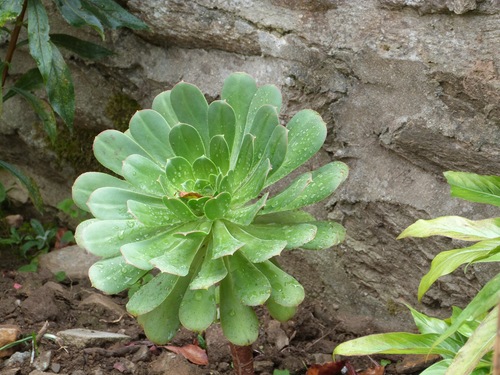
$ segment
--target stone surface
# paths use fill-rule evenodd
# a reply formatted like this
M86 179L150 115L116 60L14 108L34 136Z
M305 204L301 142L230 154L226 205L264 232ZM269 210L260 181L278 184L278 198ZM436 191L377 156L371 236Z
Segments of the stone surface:
M67 277L73 280L80 280L88 278L88 270L92 264L96 262L99 258L88 253L83 249L76 245L70 246L44 254L39 257L39 263L40 267L48 269L54 274L63 271L66 273Z
M126 310L121 306L117 304L110 298L101 294L94 293L84 299L80 302L79 307L89 312L98 316L103 316L110 317L114 319L118 319L122 317L126 314Z
M122 334L84 329L69 329L57 333L57 337L58 336L63 339L64 343L67 345L74 346L78 348L84 348L88 347L101 346L106 344L110 344L118 342L126 342L130 340L129 336Z
M168 352L163 352L157 359L153 361L150 367L150 374L153 375L199 375L203 374L203 370L199 367L188 362L184 357Z
M320 153L300 170L309 170L332 160L344 160L350 167L350 177L333 198L310 209L319 218L334 218L347 227L347 239L343 245L326 252L289 252L281 257L280 263L304 284L308 296L330 302L331 314L368 322L370 329L379 330L411 328L413 324L408 311L397 302L402 300L415 306L418 281L427 272L431 259L439 252L455 245L444 239L394 240L402 230L417 219L448 215L460 215L475 219L498 216L497 212L484 206L451 199L441 172L450 169L496 175L500 175L500 50L498 46L500 31L500 3L496 0L323 0L314 2L274 0L197 0L188 2L179 0L129 0L126 6L151 26L151 32L112 31L104 43L117 54L97 62L85 62L74 56L68 61L75 81L77 113L75 129L82 141L71 144L72 158L64 158L32 129L39 121L20 98L15 97L6 102L0 123L0 159L13 163L36 179L48 204L54 206L63 198L70 196L70 187L77 171L95 168L91 161L91 139L100 131L115 125L106 108L116 93L126 95L144 107L150 107L155 95L182 80L198 85L209 100L216 99L224 79L232 71L245 71L255 76L259 84L274 83L283 91L282 119L285 124L298 109L311 108L322 114L329 128L327 142ZM445 315L453 303L462 307L487 279L488 267L471 266L467 272L445 277L426 294L422 307L424 312ZM71 32L82 38L99 42L98 37L85 28L73 30L57 17L51 17L51 32ZM25 50L18 50L10 72L16 77L34 65Z
M40 352L38 356L36 357L34 363L33 361L33 366L38 370L42 372L47 370L49 367L51 363L52 355L52 351L48 350L50 351L44 351Z
M0 347L2 347L13 342L17 340L21 332L20 327L14 325L10 325L4 324L0 326ZM14 352L13 349L8 349L0 351L0 358L3 357L10 356Z

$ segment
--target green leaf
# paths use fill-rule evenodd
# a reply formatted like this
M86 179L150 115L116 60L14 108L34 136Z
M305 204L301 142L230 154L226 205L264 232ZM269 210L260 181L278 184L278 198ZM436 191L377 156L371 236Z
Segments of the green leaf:
M134 154L129 156L124 160L122 168L122 174L125 179L138 190L150 195L162 196L166 193L159 181L159 176L164 174L164 170L159 166L149 159L137 154Z
M215 135L210 141L209 147L210 153L210 158L214 163L220 170L222 174L226 174L229 168L229 163L230 157L229 148L224 136L220 135Z
M127 201L132 200L148 204L153 204L160 205L163 201L159 198L146 195L132 191L114 187L103 187L94 191L91 195L87 203L91 213L97 218L102 220L129 219L133 218L129 212L128 213Z
M50 43L49 30L50 28L47 14L45 8L40 0L27 0L28 22L28 34L30 54L34 59L45 83L49 81L53 56L52 51L52 47Z
M75 235L76 240L79 245L95 255L107 258L120 255L120 247L132 242L152 236L158 232L159 228L146 227L135 220L104 220L90 219L80 224L77 228Z
M272 223L287 224L297 224L307 222L312 222L316 219L312 215L307 212L300 210L294 210L296 211L278 212L274 212L270 214L260 215L256 217L254 222L260 224L268 224Z
M162 231L158 230L150 236L138 236L137 238L131 239L120 248L121 253L128 263L138 268L146 270L150 270L154 268L151 260L162 255L166 252L170 251L183 241L173 235L179 227L177 226L173 226Z
M114 29L126 27L135 30L147 30L148 26L141 20L124 9L113 0L82 0L82 4L85 9L90 11L107 27Z
M182 300L179 310L179 318L182 325L191 331L202 332L208 328L216 318L217 308L215 300L215 287L213 286L207 289L195 290L187 289Z
M221 281L220 290L220 322L225 337L233 344L241 346L246 346L251 344L258 338L259 330L259 322L257 317L252 308L241 303L233 290L233 282L229 275Z
M451 362L451 358L446 360L442 360L438 362L434 363L434 364L427 368L422 372L421 371L420 375L442 375L445 373ZM479 375L477 374L472 374L475 375Z
M246 127L245 132L250 132L250 127L252 127L256 114L262 106L267 105L271 105L275 110L277 114L279 113L281 108L282 102L282 98L280 90L274 85L267 84L269 85L264 85L258 88L253 97L249 108L246 123Z
M177 214L178 213L172 211L164 205L157 205L130 200L127 203L128 212L138 221L146 226L158 227L159 226L167 226L178 223L182 221Z
M11 164L4 161L0 160L0 167L6 170L18 179L21 184L27 189L29 195L32 202L39 212L43 210L43 200L36 183L33 179L29 177L17 168Z
M186 276L189 272L192 263L205 238L203 236L198 238L187 238L180 241L178 245L158 257L152 259L150 262L163 272L165 272L181 276Z
M204 208L205 216L210 220L215 220L223 218L229 209L231 201L231 196L228 192L224 192L217 195L217 196L206 201Z
M500 303L500 273L499 273L487 283L484 286L464 309L459 316L454 319L452 324L442 334L436 341L436 345L438 344L459 330L462 325L467 322L481 317L491 309Z
M492 251L496 251L500 246L500 238L488 240L479 242L469 247L440 252L433 260L429 271L421 280L418 291L419 301L425 293L436 280L440 277L448 274L452 272L461 265L467 263L471 263L488 256Z
M277 303L273 298L272 295L266 302L265 304L272 318L277 320L281 322L286 322L292 318L295 314L297 310L297 306L283 306Z
M280 254L282 250L286 247L287 241L261 239L251 235L238 226L228 223L228 228L231 234L238 240L244 243L240 250L250 262L255 263L262 262Z
M27 91L20 89L16 87L12 87L10 90L22 96L31 106L35 112L41 120L43 124L45 132L51 141L54 144L57 134L56 121L54 113L50 105L45 101L39 98Z
M50 61L50 73L46 81L46 85L49 102L54 110L63 120L68 127L72 129L74 120L75 102L75 96L73 83L70 71L61 54L56 46L50 42L51 46L52 57Z
M152 105L152 109L161 114L164 118L168 124L170 128L176 125L180 122L177 117L174 110L170 99L171 91L165 91L157 95L154 99Z
M22 10L23 0L0 0L0 26L6 25L5 24L10 21L14 21L18 17Z
M313 240L301 246L302 249L311 250L321 250L326 249L341 243L344 240L346 231L342 225L335 222L325 221L314 221L309 224L314 224L317 228L316 236Z
M56 46L64 48L70 51L75 53L81 57L86 59L95 60L99 60L106 57L113 55L113 52L110 50L97 44L74 37L70 35L64 34L50 34L50 39Z
M72 188L72 195L74 203L81 209L85 211L90 212L89 208L87 206L87 201L92 193L99 188L104 187L114 187L124 189L131 189L131 185L125 181L104 173L98 172L86 172L79 176L75 181Z
M415 324L417 327L420 333L425 334L441 334L447 330L449 326L445 321L436 318L430 317L414 309L410 306L406 305L410 311L414 320Z
M331 162L312 172L308 172L298 177L281 193L267 201L266 206L262 211L263 214L282 211L288 211L300 208L320 201L332 194L338 187L348 177L348 169L347 165L341 162Z
M242 140L243 139L245 126L251 102L257 90L257 86L255 80L249 75L245 73L233 73L225 79L221 94L221 99L226 100L229 105L233 108L236 118L236 122L234 140L234 146L229 148L233 150L231 157L231 166L235 163Z
M182 200L175 198L168 198L164 197L163 202L170 211L181 221L186 222L195 220L198 218L186 204Z
M200 270L194 278L190 284L190 289L206 289L210 287L225 278L228 273L222 258L214 258L213 245L212 247L213 242L209 242L207 246L207 251ZM214 225L215 228L215 222Z
M138 154L148 158L148 153L131 138L119 131L110 129L102 132L97 136L94 142L94 153L96 158L101 164L115 173L121 175L123 161L129 156L133 154Z
M0 204L4 202L5 201L7 197L6 192L4 185L0 182Z
M217 135L223 135L226 142L231 152L234 142L236 118L235 114L231 106L227 102L218 100L211 103L208 108L208 135L210 140Z
M168 159L166 166L166 175L169 182L179 191L185 191L185 187L183 184L188 180L194 180L193 169L189 161L182 157L178 156L173 158Z
M239 150L233 171L234 173L233 177L235 182L238 183L238 187L245 180L251 171L254 166L254 147L255 137L251 134L246 134L242 142L241 147Z
M470 374L476 367L484 355L493 349L494 344L497 333L498 307L496 307L486 317L468 340L466 344L461 348L447 370L446 375L463 375Z
M435 235L439 235L466 241L478 241L500 237L500 218L496 218L474 221L458 216L446 216L428 220L418 220L403 231L398 237L398 239L409 237L426 237Z
M173 290L179 280L179 276L172 275L167 273L158 273L151 281L139 288L139 289L130 299L126 306L128 312L135 316L146 314L161 305Z
M92 286L108 294L116 294L128 288L134 284L148 272L137 268L136 268L126 263L123 257L119 256L118 257L101 260L92 265L89 270L89 277L92 283Z
M213 250L212 258L215 259L225 256L233 254L244 245L244 242L240 241L234 237L229 231L223 221L216 220L213 225Z
M216 165L212 161L204 155L194 161L192 166L193 170L194 177L197 179L207 180L208 181L211 175L217 175L218 171Z
M271 165L269 159L265 159L255 167L248 177L239 188L235 188L233 199L234 204L246 202L257 197L261 192L265 184L268 175L271 169Z
M255 224L244 227L244 230L254 236L271 240L278 240L287 242L285 249L295 249L311 241L315 238L317 232L317 228L314 224L304 223L302 224Z
M286 128L280 125L276 126L271 136L264 152L264 158L269 158L272 170L270 171L269 175L272 175L274 171L277 171L285 159L287 150L287 134L288 132Z
M37 68L33 68L24 73L21 77L17 79L14 85L15 88L28 92L39 89L43 86L43 79L40 72ZM7 101L7 100L16 95L16 91L10 88L3 97L3 102Z
M63 17L71 26L78 27L88 25L96 31L101 37L104 41L104 29L101 23L97 17L91 12L84 8L80 0L54 0L54 1Z
M255 160L259 160L264 156L264 152L274 130L280 123L276 107L269 105L265 105L260 107L255 115L252 125L247 131L255 137Z
M294 278L274 264L270 261L266 261L261 263L256 263L255 265L265 276L269 281L272 288L271 295L273 301L281 306L290 307L298 306L305 298L305 293L301 284Z
M268 193L265 193L259 200L249 205L237 208L232 208L227 213L225 217L227 220L240 225L246 226L252 223L257 214L262 208L265 204L267 199Z
M165 166L167 159L175 156L174 151L169 147L168 138L169 140L170 127L162 115L156 111L147 109L145 110L141 110L135 113L130 121L129 129L132 136L137 143L150 155L152 159L156 161L158 165Z
M453 172L449 171L444 173L446 179L451 188L451 195L455 197L461 198L469 201L481 203L491 204L496 206L500 206L500 176L486 176L462 172Z
M205 154L205 148L199 131L194 127L188 124L180 123L172 128L169 134L169 142L174 154L185 159L191 163L193 163L198 158Z
M244 256L239 252L237 252L228 258L228 270L231 276L234 293L242 304L249 306L258 306L264 304L271 294L271 285L263 273Z
M287 175L312 157L322 146L326 138L326 125L319 114L312 110L302 110L295 115L286 126L289 131L288 136L288 150L285 160L279 170L274 173L266 182L266 186L270 185Z
M203 141L206 150L208 149L209 141L207 121L208 121L208 104L203 94L196 86L183 82L181 82L174 86L170 94L170 100L175 113L180 122L188 124L192 126L197 130Z
M444 346L447 343L443 343L439 346L432 348L433 343L439 335L435 334L417 334L401 332L392 332L390 333L376 334L362 337L345 342L337 346L333 353L334 355L357 356L377 354L438 354L447 357L454 357L455 351L452 347Z
M186 291L189 280L189 277L179 278L179 279L174 288L165 300L155 309L145 314L137 316L138 322L143 327L148 339L157 344L164 345L174 337L179 327L180 323L178 313L182 297Z

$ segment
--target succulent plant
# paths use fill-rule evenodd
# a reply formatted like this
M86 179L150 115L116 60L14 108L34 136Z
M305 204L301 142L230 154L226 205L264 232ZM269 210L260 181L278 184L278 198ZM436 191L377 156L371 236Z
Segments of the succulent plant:
M347 178L348 170L346 164L336 161L299 175L282 191L270 197L270 187L310 159L321 148L326 136L326 126L319 114L309 109L297 112L286 126L282 126L278 116L282 100L280 91L273 85L257 86L253 77L243 73L233 73L225 80L220 99L209 104L197 86L182 82L155 97L151 109L140 110L132 117L128 131L106 130L97 136L94 145L95 158L115 175L96 172L83 173L73 184L73 199L79 207L91 213L95 218L83 222L77 227L76 238L79 245L102 258L90 268L89 275L94 287L112 295L139 284L140 288L130 298L126 309L138 319L150 341L164 344L173 337L181 324L192 331L203 331L219 318L225 337L235 345L249 345L257 339L259 323L253 307L264 304L275 319L285 321L292 317L304 297L304 290L298 281L281 269L273 259L284 251L299 248L313 250L326 249L342 241L345 230L339 223L318 220L302 209L329 196ZM149 282L139 283L149 273L154 276Z

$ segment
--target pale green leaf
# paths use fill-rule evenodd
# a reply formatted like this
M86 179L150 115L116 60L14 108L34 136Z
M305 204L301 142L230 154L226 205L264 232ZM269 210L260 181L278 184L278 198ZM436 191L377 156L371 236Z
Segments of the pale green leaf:
M268 158L270 160L271 168L272 168L269 174L271 176L274 172L278 170L284 161L286 156L287 150L287 145L288 141L287 136L288 130L284 127L280 125L275 127L275 128L264 151L264 158Z
M449 358L454 356L456 352L454 347L449 346L445 347L446 342L436 347L432 348L433 343L439 335L435 334L417 334L402 332L394 332L390 333L376 334L362 337L345 342L337 346L334 350L334 355L357 356L377 354L438 354Z
M128 288L134 284L148 272L134 267L126 263L122 256L112 258L104 259L97 262L92 265L89 270L89 277L92 283L92 286L108 294L116 294Z
M198 218L187 205L181 199L175 198L163 198L163 202L170 211L171 212L176 215L179 220L184 222L196 220Z
M444 375L463 375L470 374L476 367L481 359L485 354L493 349L494 344L497 333L498 307L496 307L486 317L468 340L466 344L460 349Z
M297 310L297 306L284 306L277 303L273 298L272 295L266 302L265 304L272 318L277 320L281 322L286 322L292 318L295 314Z
M152 226L154 227L171 225L182 221L176 213L172 211L164 205L150 204L145 203L131 200L130 199L127 203L128 212L138 221L147 226Z
M264 304L271 294L271 285L265 275L244 256L242 255L240 250L228 258L228 270L231 276L234 293L242 304L249 306L258 306Z
M416 326L421 334L441 334L446 331L450 326L443 320L428 316L414 309L410 306L406 305L410 310Z
M161 166L165 166L167 159L173 157L174 153L168 141L169 137L170 129L169 125L161 114L154 110L149 110L147 109L136 112L131 119L129 127L131 135L138 144Z
M253 122L247 132L251 134L255 137L255 150L254 161L260 160L263 156L267 145L275 128L280 124L276 107L269 105L264 105L257 110Z
M79 245L95 255L107 258L110 257L120 255L120 247L131 242L150 237L158 232L160 228L146 227L135 220L104 220L90 219L80 224L77 228L75 235L75 239Z
M223 135L225 140L226 141L230 152L233 146L235 133L236 119L234 111L228 103L224 101L216 100L209 105L208 112L208 134L210 139L217 135Z
M0 26L4 26L6 22L14 21L18 17L22 10L23 0L0 0Z
M246 232L240 227L228 222L227 226L231 234L238 240L244 243L240 250L250 262L255 263L262 262L280 254L282 250L287 246L287 242L282 240L269 240L256 237Z
M253 203L248 205L236 208L231 208L227 213L225 217L229 221L241 225L246 226L252 223L257 214L262 208L265 204L267 199L268 193L265 193L260 199Z
M217 283L226 277L227 271L222 257L215 258L213 251L212 242L210 242L207 247L206 255L199 271L193 279L190 285L190 289L206 289ZM214 229L216 225L214 222Z
M184 276L188 275L190 267L204 240L203 237L187 238L181 240L176 246L160 256L153 259L149 262L162 271L180 276Z
M132 219L132 215L128 212L127 201L132 200L148 204L160 205L163 201L159 198L124 189L113 187L103 187L94 191L87 202L90 211L96 218L105 220L124 219Z
M460 266L464 264L469 264L487 257L491 253L500 247L500 238L488 240L479 242L469 247L440 252L432 261L430 270L421 280L418 291L418 298L421 299L424 294L437 279L452 272Z
M233 197L233 201L235 204L242 203L246 202L257 197L261 193L266 181L267 176L271 170L271 165L269 159L265 159L256 166L253 170L248 177L239 188L235 188Z
M101 23L97 17L91 12L83 8L80 0L55 0L54 2L57 6L61 14L66 21L72 26L77 27L81 27L85 25L88 25L98 32L102 39L104 39L104 29Z
M255 136L250 134L246 134L243 139L241 146L238 153L235 166L233 170L233 178L239 187L244 180L245 180L254 166L253 159L254 161L254 148Z
M271 240L278 240L287 242L285 249L295 249L311 241L315 238L317 231L317 227L313 224L304 223L302 224L256 224L245 226L243 229L250 234L260 238L263 238Z
M444 173L446 179L451 188L451 195L463 199L474 202L490 204L500 206L500 176L486 176L462 172L453 172L449 171Z
M188 124L192 126L197 130L203 141L206 150L208 148L209 140L207 120L208 122L208 104L202 92L194 85L182 82L174 86L170 94L170 100L175 113L180 122Z
M82 0L82 4L85 9L90 11L107 27L112 28L110 29L125 28L124 27L136 30L145 30L149 28L144 22L121 7L118 3L112 0Z
M180 122L177 117L172 106L170 98L171 91L169 90L161 93L156 96L153 101L152 105L152 109L159 113L163 116L170 128L176 125Z
M233 151L231 155L231 165L234 165L238 156L238 151L244 135L244 131L251 101L257 90L257 86L253 77L245 73L233 73L225 79L221 94L221 99L226 100L229 105L233 108L236 117L236 121L234 141L234 146L230 147Z
M309 224L314 224L317 228L316 236L313 240L301 246L302 249L311 250L321 250L326 249L339 244L343 242L346 233L345 229L342 225L335 222L325 221L314 221Z
M287 175L312 157L322 146L326 138L326 125L319 114L312 110L302 110L295 115L286 126L289 131L288 136L289 141L287 154L285 160L279 169L266 181L266 186L270 185Z
M233 344L241 346L246 346L252 344L258 338L259 330L259 321L252 307L244 305L240 302L233 289L233 284L230 275L223 279L220 285L220 322L225 337Z
M179 279L172 291L164 301L158 307L147 313L137 317L138 322L143 328L148 339L157 344L164 345L174 337L180 325L178 314L179 309L182 298L187 288L189 281L189 277L184 277Z
M123 161L129 156L133 154L137 154L145 157L149 157L146 151L141 147L131 138L119 131L110 129L102 132L97 136L94 142L94 154L96 158L101 164L115 173L121 175Z
M171 128L169 135L169 142L174 154L185 159L192 164L195 160L205 154L205 147L199 132L196 128L188 124L181 123Z
M184 190L187 187L183 184L189 180L193 181L194 179L193 169L192 166L185 158L177 156L168 160L166 166L166 170L165 172L168 180L179 192Z
M420 375L443 375L446 371L450 364L452 360L450 359L446 359L435 363L427 368L422 372L421 371Z
M246 127L245 131L246 133L250 132L250 128L253 127L254 118L256 117L256 114L262 106L267 105L273 106L277 114L280 112L282 103L282 98L280 90L274 85L267 84L259 87L252 98L248 112L246 123Z
M500 237L500 218L496 218L474 221L458 216L446 216L428 220L418 220L403 231L398 237L398 239L409 237L426 237L435 235L439 235L466 241L478 241Z
M228 211L230 207L231 200L231 196L228 192L224 192L217 195L217 196L206 201L204 208L205 215L209 220L213 220L222 219Z
M162 186L159 181L159 176L165 173L163 169L160 166L149 159L137 154L134 154L129 156L124 160L122 168L122 176L133 186L144 193L161 197L166 194Z
M217 308L215 298L215 287L213 285L207 289L203 289L193 290L188 288L182 300L179 310L179 316L181 324L189 330L197 332L202 332L208 328L216 318Z
M86 172L79 176L74 183L72 189L72 194L73 200L78 207L88 212L90 212L87 206L87 202L91 194L97 189L103 187L115 187L123 189L132 189L131 185L125 181L104 173L98 172Z
M135 316L142 315L147 313L153 310L163 303L168 296L173 290L179 280L179 276L177 276L165 273L160 273L146 284L139 288L130 299L126 306L128 312Z
M223 221L216 220L213 225L213 253L212 258L215 259L225 256L233 254L244 245L244 242L240 241L233 236L228 230L226 226Z
M279 212L275 212L268 214L260 215L255 218L255 223L264 224L276 223L277 224L297 224L307 222L312 222L316 220L310 213L300 210L295 210L293 211Z
M269 281L272 289L271 293L272 299L275 303L285 307L294 307L299 305L305 297L305 293L301 284L294 278L274 264L270 261L266 261L261 263L256 263L255 265L266 277Z
M214 163L220 170L222 174L226 174L229 168L229 161L230 157L229 148L224 136L220 135L217 135L211 138L210 143L209 150L210 158Z
M203 155L194 161L192 165L193 173L194 177L197 179L209 180L211 174L214 175L218 174L217 168L215 164L210 159Z

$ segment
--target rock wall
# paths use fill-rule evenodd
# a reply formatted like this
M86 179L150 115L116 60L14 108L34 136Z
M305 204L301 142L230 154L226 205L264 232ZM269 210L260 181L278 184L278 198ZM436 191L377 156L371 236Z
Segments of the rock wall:
M453 170L500 175L500 1L496 0L192 0L128 0L127 7L151 26L150 32L116 31L108 34L105 44L115 51L115 55L97 63L88 63L68 54L77 92L77 130L91 138L102 129L117 126L116 112L127 115L130 105L114 106L117 96L128 99L123 102L148 108L156 94L182 80L197 84L211 101L216 98L225 77L233 71L245 71L256 77L259 83L275 83L285 95L282 116L284 123L300 108L313 108L328 122L329 135L323 151L309 163L309 168L335 159L345 161L351 168L349 179L335 195L324 204L311 208L317 216L334 218L346 225L348 236L343 245L326 252L295 252L284 255L280 261L306 286L309 297L324 300L328 314L338 317L365 317L363 326L350 328L381 330L409 327L409 315L399 302L404 301L417 306L416 295L419 280L437 252L462 245L441 239L396 241L396 236L416 219L455 214L475 219L499 215L491 208L451 199L442 171ZM90 142L71 143L69 152L47 147L36 128L37 118L16 98L6 103L0 127L0 158L17 164L30 172L42 183L47 201L53 205L69 192L75 172L90 165ZM420 308L438 314L448 314L450 304L463 305L491 275L492 267L472 267L467 272L445 277L427 294ZM87 30L71 30L54 16L52 29L99 41ZM19 50L16 55L12 74L24 71L30 62L26 50Z

